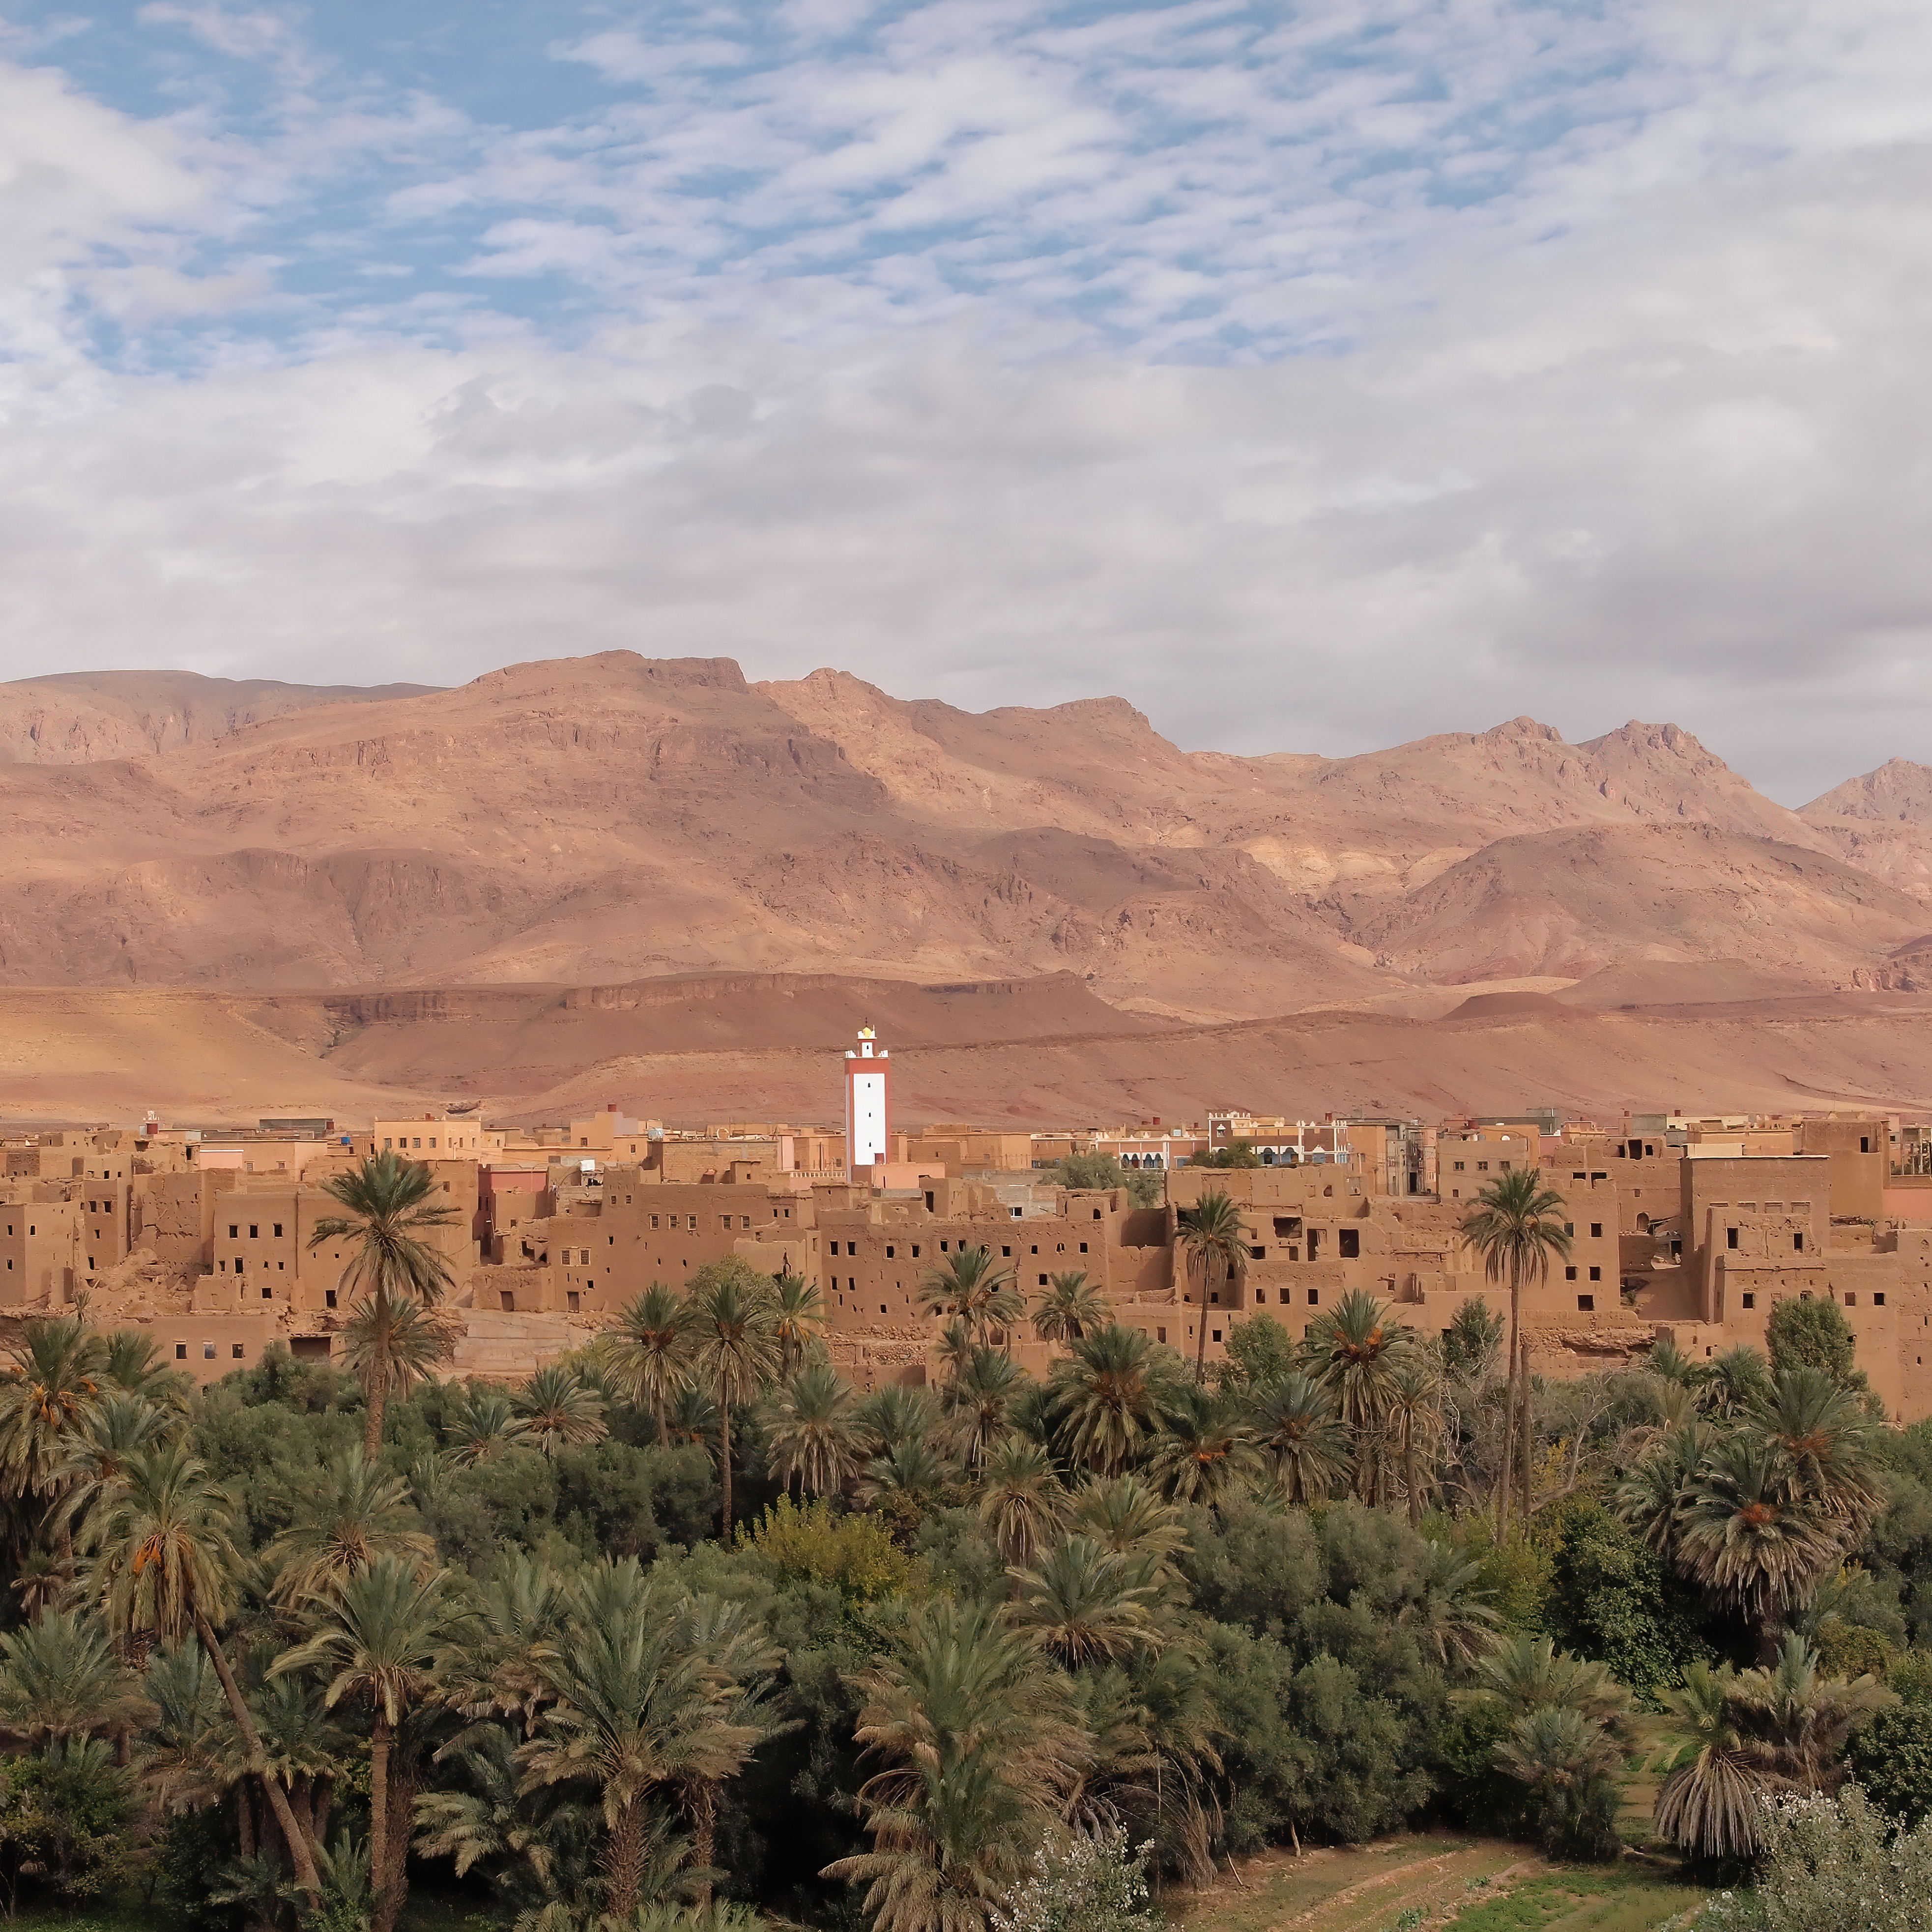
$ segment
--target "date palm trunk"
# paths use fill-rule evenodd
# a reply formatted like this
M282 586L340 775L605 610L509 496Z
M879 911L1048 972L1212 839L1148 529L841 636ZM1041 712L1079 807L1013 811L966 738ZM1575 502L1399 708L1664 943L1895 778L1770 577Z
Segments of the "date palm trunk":
M311 1847L303 1833L279 1782L267 1772L266 1754L253 1718L225 1654L204 1614L197 1606L193 1614L196 1634L215 1669L238 1730L242 1738L249 1769L260 1778L286 1843L299 1886L314 1899L320 1899L322 1888Z

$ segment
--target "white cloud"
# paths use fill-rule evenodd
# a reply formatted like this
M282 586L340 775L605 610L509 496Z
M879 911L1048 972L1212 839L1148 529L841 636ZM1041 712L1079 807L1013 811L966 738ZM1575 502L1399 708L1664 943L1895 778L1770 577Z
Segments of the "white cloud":
M503 127L431 95L338 85L267 16L171 7L167 18L278 66L286 97L245 140L206 105L165 122L117 115L49 70L0 67L0 670L136 661L324 679L460 678L514 657L610 648L734 654L756 676L837 663L887 686L975 706L1124 692L1181 742L1242 748L1353 749L1533 711L1580 737L1640 715L1673 717L1792 801L1895 753L1932 757L1932 594L1921 563L1932 491L1922 367L1932 316L1932 17L1883 0L1574 9L1370 0L1288 13L1197 1L1090 16L952 0L884 14L849 0L805 0L760 19L655 14L566 40L561 67L612 96L542 125ZM104 322L134 330L136 354L107 356L88 334ZM200 331L170 366L164 326Z

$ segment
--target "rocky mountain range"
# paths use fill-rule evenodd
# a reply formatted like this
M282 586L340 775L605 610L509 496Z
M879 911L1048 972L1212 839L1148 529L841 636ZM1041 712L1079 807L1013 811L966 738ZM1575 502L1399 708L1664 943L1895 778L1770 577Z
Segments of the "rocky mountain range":
M656 660L611 653L514 665L454 689L345 691L150 673L71 674L0 687L0 984L276 989L608 982L718 971L846 975L931 982L1070 973L1112 1006L1198 1022L1343 1006L1405 1013L1442 1012L1449 990L1571 982L1623 962L1737 962L1792 992L1932 986L1932 770L1898 760L1792 812L1764 797L1685 731L1639 723L1579 745L1528 718L1348 758L1183 752L1118 698L976 714L888 694L838 671L754 685L729 660Z

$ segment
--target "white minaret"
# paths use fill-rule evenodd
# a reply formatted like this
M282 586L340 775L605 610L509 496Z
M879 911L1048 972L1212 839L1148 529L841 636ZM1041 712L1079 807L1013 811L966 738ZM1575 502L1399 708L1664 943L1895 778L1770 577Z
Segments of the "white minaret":
M850 1178L855 1182L870 1180L874 1161L886 1158L889 1152L889 1070L886 1051L877 1046L874 1030L868 1025L859 1030L857 1048L848 1050L845 1058L845 1125Z

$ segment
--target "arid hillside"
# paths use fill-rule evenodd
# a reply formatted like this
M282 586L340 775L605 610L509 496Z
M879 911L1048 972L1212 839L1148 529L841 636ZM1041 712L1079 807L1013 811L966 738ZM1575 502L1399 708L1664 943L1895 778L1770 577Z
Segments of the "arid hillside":
M1803 991L1932 986L1932 772L1896 763L1794 814L1767 800L1682 730L1636 723L1580 746L1528 718L1348 759L1183 752L1119 699L976 714L890 695L836 671L753 686L729 660L650 660L623 652L513 666L452 691L337 692L144 673L76 674L0 688L0 984L296 992L625 983L662 976L776 974L942 984L1066 976L1109 1007L1201 1024L1346 1007L1421 1018L1456 1003L1441 994L1525 982L1544 992L1618 962L1732 961Z

